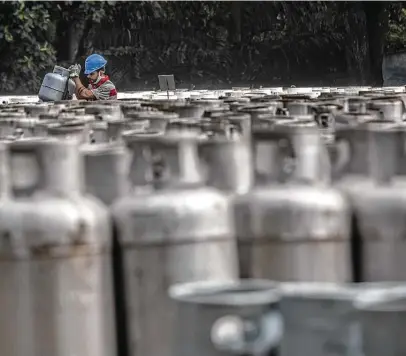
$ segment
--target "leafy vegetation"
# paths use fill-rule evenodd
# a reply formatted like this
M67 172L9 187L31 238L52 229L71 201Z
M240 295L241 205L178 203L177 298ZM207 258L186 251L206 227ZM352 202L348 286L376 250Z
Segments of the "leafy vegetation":
M88 1L41 2L1 1L0 6L0 92L37 92L43 76L56 63L67 66L75 62L82 63L89 53L100 52L109 59L108 70L121 90L157 86L157 73L174 73L180 85L202 84L206 87L237 84L317 85L382 84L381 64L384 51L391 52L404 49L406 45L406 6L401 2L299 2L247 2L207 2L203 1L177 2L166 1L114 2Z

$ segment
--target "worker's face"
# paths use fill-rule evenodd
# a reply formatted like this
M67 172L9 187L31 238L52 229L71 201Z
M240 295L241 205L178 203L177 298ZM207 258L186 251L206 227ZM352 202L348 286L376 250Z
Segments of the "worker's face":
M94 82L98 79L99 75L99 73L102 71L96 71L94 72L93 72L88 75L87 74L87 78L92 82Z

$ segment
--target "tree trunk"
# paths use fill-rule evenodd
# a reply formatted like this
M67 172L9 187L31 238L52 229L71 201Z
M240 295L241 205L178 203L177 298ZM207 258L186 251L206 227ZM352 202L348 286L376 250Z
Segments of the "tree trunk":
M78 48L77 57L76 59L89 55L93 46L93 40L92 42L93 34L93 21L89 19L88 19L84 27L81 38L80 37Z
M81 2L73 2L72 4L62 3L59 4L60 10L53 15L60 17L57 23L56 34L57 36L55 46L58 62L74 63L78 54L79 46L85 28L86 20L86 15L81 11Z
M386 2L378 1L366 1L362 3L366 18L366 25L368 46L369 72L368 80L370 85L377 86L382 86L383 84L382 66L383 60L385 37L388 25L388 18L385 10L386 6Z
M231 9L231 20L229 32L229 38L232 43L241 43L241 4L243 3L236 1L232 1L231 3L230 1Z

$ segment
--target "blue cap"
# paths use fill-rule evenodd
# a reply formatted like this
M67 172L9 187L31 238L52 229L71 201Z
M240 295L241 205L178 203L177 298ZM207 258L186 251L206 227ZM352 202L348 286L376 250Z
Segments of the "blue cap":
M87 75L98 70L102 68L107 64L107 60L102 56L98 54L93 54L88 57L87 58L85 62L85 69L84 74Z

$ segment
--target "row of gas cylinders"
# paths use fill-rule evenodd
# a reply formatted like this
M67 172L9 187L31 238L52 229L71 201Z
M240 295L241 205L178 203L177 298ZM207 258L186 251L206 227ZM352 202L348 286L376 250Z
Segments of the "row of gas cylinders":
M403 97L376 93L354 97L342 95L314 99L301 95L285 97L254 94L211 100L167 101L114 101L96 105L90 102L57 102L52 105L4 105L0 111L0 231L0 343L6 356L125 355L186 355L197 352L209 354L267 354L272 350L283 355L372 355L378 339L387 356L406 351L388 336L362 338L362 321L354 305L359 299L379 302L403 299L405 274L403 269L406 204L404 172L405 144ZM373 318L382 317L379 311L366 321L374 336L383 326ZM387 318L397 318L403 307L384 307ZM288 294L293 301L284 312L282 306ZM388 325L384 331L394 331L401 324ZM193 283L173 287L168 297L168 289L176 283ZM350 282L375 282L356 286ZM343 328L342 318L352 321Z

